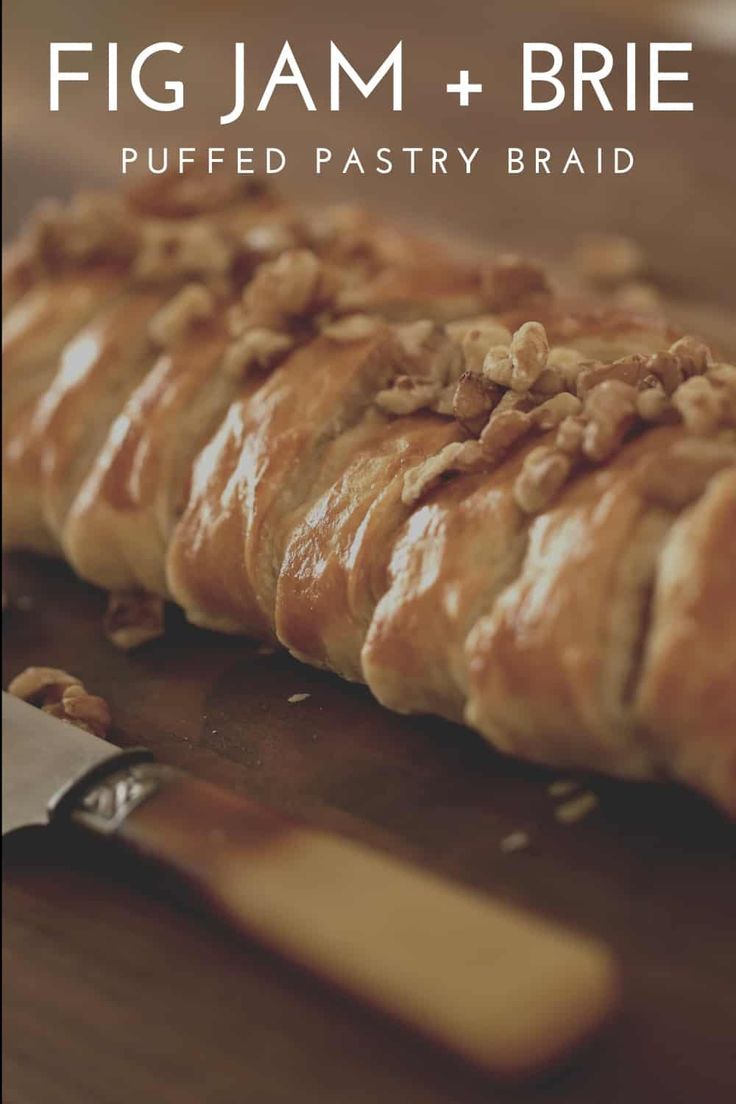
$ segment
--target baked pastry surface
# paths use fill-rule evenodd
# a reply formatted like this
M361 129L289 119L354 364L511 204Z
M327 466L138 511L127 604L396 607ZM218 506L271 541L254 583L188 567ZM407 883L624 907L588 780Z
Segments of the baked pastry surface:
M64 556L81 576L115 593L177 602L195 624L284 644L298 659L366 683L381 702L402 712L434 713L469 724L501 751L549 764L591 768L631 778L677 777L736 815L736 371L699 339L677 335L661 318L553 294L543 270L519 259L458 250L354 209L304 213L262 191L226 180L160 180L125 197L84 197L43 211L11 250L5 272L4 417L4 545Z

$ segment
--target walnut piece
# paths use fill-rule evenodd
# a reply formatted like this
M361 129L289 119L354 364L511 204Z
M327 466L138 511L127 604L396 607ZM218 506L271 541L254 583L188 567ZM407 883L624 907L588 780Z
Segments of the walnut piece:
M575 391L577 378L584 366L589 363L589 359L579 350L562 346L557 346L550 349L548 354L546 371L551 370L555 371L560 378L563 388L567 390Z
M693 376L677 388L672 398L673 405L680 414L686 428L689 432L699 436L709 436L717 429L722 419L724 408L722 397L718 389L704 376Z
M321 330L323 335L338 343L349 343L364 340L375 335L381 327L381 320L376 316L363 313L356 313L334 320L330 320Z
M293 320L316 315L334 300L339 284L337 272L325 264L312 252L306 249L293 249L283 253L275 260L264 263L258 267L253 278L242 293L243 328L258 325L281 330Z
M142 241L133 265L133 276L142 281L161 282L185 279L196 279L210 284L221 285L228 275L232 264L232 248L211 224L203 221L188 220L183 222L177 221L148 222L143 225Z
M660 382L655 380L653 385L644 387L638 392L636 402L637 414L644 422L657 423L665 422L672 410L670 400Z
M510 384L511 388L518 392L529 390L542 373L546 365L549 348L545 329L540 323L531 321L525 323L514 333L510 346L512 369Z
M584 414L587 420L583 437L583 453L592 461L602 461L613 455L636 420L637 393L635 388L618 380L606 380L598 385L585 396Z
M579 415L574 415L564 419L559 425L555 440L555 445L557 449L571 456L575 456L582 451L586 423L584 418Z
M559 491L568 477L572 468L572 462L569 456L551 447L543 445L533 449L525 458L521 471L515 481L513 491L515 500L520 509L526 513L533 514L544 508Z
M149 323L149 336L154 343L165 349L173 347L187 332L193 326L212 317L215 310L215 301L212 293L204 284L192 283L182 288L172 299L153 316Z
M398 416L410 414L422 409L429 408L438 398L440 394L440 389L438 385L432 382L420 382L406 375L397 377L392 386L378 392L375 397L375 404L386 413Z
M544 401L530 412L530 421L539 429L545 431L560 425L565 419L577 415L582 408L582 402L578 397L567 392L562 392Z
M494 412L480 435L479 442L483 456L487 463L492 464L497 462L507 453L509 449L531 429L532 423L528 413L518 410L506 410L498 412Z
M489 348L482 365L482 373L491 382L501 387L510 388L513 369L509 345L497 345Z
M486 356L492 347L502 345L508 347L511 341L511 334L505 326L495 320L491 319L478 321L464 332L460 340L464 359L465 369L476 374L481 373ZM446 327L448 334L450 327Z
M9 693L36 706L46 713L104 739L112 722L109 707L103 698L89 693L79 679L60 669L45 667L29 667L13 679L8 686Z
M455 472L479 470L483 467L483 456L478 442L474 441L454 442L447 445L439 452L408 471L404 477L402 492L402 502L407 505L415 504L446 475Z
M110 593L108 605L103 624L106 635L111 642L123 650L132 650L164 634L164 603L160 597L140 591L120 591Z
M244 377L251 368L269 369L276 365L294 346L294 339L288 334L257 327L246 332L230 344L223 355L222 368L227 375L237 378Z
M479 432L486 423L490 412L500 399L501 389L482 376L466 370L460 378L454 391L452 411L457 420L470 432Z
M101 193L84 192L75 197L67 207L55 200L48 200L39 205L32 218L28 233L28 239L33 256L44 265L60 262L84 263L93 259L130 262L139 248L140 228L138 221L129 211L120 197Z

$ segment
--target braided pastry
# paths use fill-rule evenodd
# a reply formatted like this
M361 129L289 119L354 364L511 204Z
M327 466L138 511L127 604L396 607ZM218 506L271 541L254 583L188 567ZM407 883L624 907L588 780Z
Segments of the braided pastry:
M547 764L593 768L630 778L672 777L687 782L736 816L736 373L699 340L679 336L661 319L558 297L539 268L517 258L471 255L350 208L302 213L259 188L215 179L157 180L125 197L89 196L41 211L9 254L5 275L5 544L64 556L81 576L114 593L118 636L131 642L151 636L151 601L175 601L195 624L281 643L303 661L367 683L380 702L401 712L435 713L470 725L503 751ZM148 630L141 634L120 622L134 591L147 609Z

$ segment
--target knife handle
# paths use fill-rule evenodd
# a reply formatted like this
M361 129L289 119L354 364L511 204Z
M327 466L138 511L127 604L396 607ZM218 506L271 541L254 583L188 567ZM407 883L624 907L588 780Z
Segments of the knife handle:
M546 1069L562 1060L608 1016L617 1002L617 974L610 952L601 945L351 841L294 822L240 796L155 762L125 766L70 795L55 813L96 832L112 835L139 853L176 870L233 923L273 949L479 1065L503 1076L518 1076Z

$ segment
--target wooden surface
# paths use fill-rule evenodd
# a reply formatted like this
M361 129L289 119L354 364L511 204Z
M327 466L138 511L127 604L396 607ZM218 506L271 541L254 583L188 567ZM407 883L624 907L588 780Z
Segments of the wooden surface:
M132 656L118 653L100 637L101 595L73 579L61 565L27 557L11 557L7 573L10 607L4 615L6 681L16 670L37 661L69 668L111 703L119 744L147 744L165 761L270 802L292 814L407 857L446 875L608 939L623 958L627 987L622 1017L566 1074L545 1085L513 1093L492 1084L237 938L219 924L162 898L151 878L104 853L65 846L44 833L12 842L6 861L6 1104L122 1104L131 1100L185 1104L289 1104L300 1101L474 1104L481 1101L639 1101L726 1102L736 1086L735 832L698 799L678 789L595 780L601 809L577 826L559 825L546 787L553 775L500 758L469 733L437 721L394 717L372 702L364 690L300 666L281 654L263 656L247 643L198 632L172 615L169 637ZM525 853L503 855L498 846L509 831L528 830L533 846ZM297 705L286 701L296 691L312 695Z
M12 841L6 859L5 1104L463 1104L517 1102L720 1104L736 1092L736 888L734 831L698 799L676 789L596 781L601 809L577 827L557 824L546 787L552 775L499 758L470 733L430 720L397 718L372 703L366 692L237 641L197 632L173 617L169 637L130 657L114 651L99 632L103 598L51 562L14 556L8 569L3 682L29 663L55 664L69 669L111 702L120 744L147 744L164 760L478 887L608 939L623 957L627 993L622 1017L567 1073L542 1086L516 1092L497 1086L297 973L211 920L166 900L148 876L103 852L66 845L43 833ZM115 177L115 150L125 141L266 143L289 147L293 169L281 182L287 191L312 199L362 198L480 238L563 257L581 229L626 231L645 245L650 277L675 300L675 313L688 314L734 349L734 233L733 56L698 40L692 60L694 116L586 112L524 118L520 109L520 44L525 38L602 41L619 51L627 39L687 39L696 32L680 18L686 6L522 2L376 3L366 12L333 0L312 5L218 2L203 17L197 4L53 5L46 0L29 0L6 11L6 228L11 232L36 197ZM227 98L217 50L239 37L251 41L254 58L271 57L287 33L324 102L326 45L333 36L365 72L402 35L409 56L407 109L396 117L377 98L335 115L294 113L286 96L266 117L252 113L236 133L212 132L207 102ZM193 50L191 105L181 116L155 116L123 99L117 117L101 112L78 86L71 91L72 110L49 118L45 83L49 39L114 39L136 48L174 33ZM483 145L489 156L473 177L312 177L306 152L315 145ZM638 169L628 177L508 178L494 153L509 144L565 148L615 143L633 147ZM487 96L463 112L442 91L462 66L487 83ZM499 842L516 828L531 833L529 852L503 855ZM312 696L298 705L286 700L299 690Z

